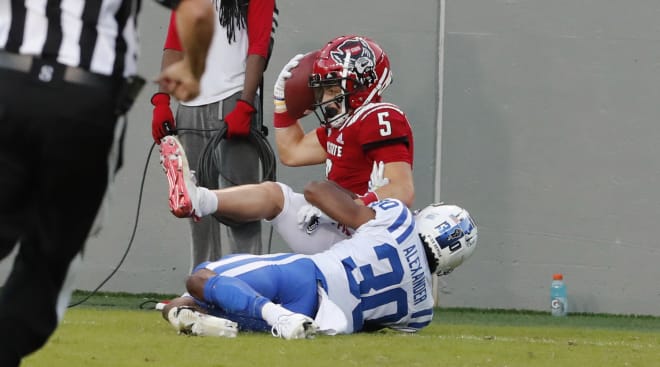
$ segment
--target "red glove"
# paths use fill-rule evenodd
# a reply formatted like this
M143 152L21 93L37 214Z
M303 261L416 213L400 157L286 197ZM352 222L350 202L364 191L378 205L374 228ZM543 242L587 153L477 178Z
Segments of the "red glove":
M156 93L151 97L151 102L154 107L153 111L152 128L152 136L156 144L160 144L160 140L167 135L173 134L176 127L175 119L170 108L170 96L165 93Z
M245 137L249 135L252 116L257 110L248 102L242 99L238 99L234 109L225 117L225 122L227 125L227 131L226 138L231 139L237 137Z

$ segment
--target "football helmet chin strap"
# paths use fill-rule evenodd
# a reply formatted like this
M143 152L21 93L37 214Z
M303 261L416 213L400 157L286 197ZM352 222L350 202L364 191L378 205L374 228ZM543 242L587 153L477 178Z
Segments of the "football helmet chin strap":
M322 126L329 126L335 128L340 128L346 121L349 115L348 103L348 99L346 94L341 94L330 100L319 103L314 111ZM338 110L335 105L340 105Z

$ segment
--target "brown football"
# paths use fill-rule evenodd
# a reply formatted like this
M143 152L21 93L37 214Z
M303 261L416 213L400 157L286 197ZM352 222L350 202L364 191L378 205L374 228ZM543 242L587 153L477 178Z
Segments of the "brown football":
M307 53L299 62L298 66L291 70L291 77L285 80L285 101L288 113L293 118L298 119L304 116L306 111L313 110L314 98L313 90L308 85L309 77L312 72L313 65L316 58L320 51L318 50Z

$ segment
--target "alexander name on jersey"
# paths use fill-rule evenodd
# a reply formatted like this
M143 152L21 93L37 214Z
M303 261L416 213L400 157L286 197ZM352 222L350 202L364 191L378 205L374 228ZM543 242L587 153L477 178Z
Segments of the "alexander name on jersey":
M411 245L403 250L408 266L411 271L411 275L413 280L413 295L414 305L417 305L427 299L427 284L424 269L422 266L424 260L421 259L417 246Z

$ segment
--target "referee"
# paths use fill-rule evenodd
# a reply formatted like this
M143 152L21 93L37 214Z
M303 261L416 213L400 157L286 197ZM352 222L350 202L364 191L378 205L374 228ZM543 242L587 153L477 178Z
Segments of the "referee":
M71 294L71 277L96 217L110 179L120 164L120 151L123 126L117 121L129 109L144 81L137 76L137 18L141 0L1 0L0 5L0 202L0 259L5 258L17 246L18 252L10 274L0 293L0 367L18 366L22 358L43 346L62 318ZM189 100L198 94L200 77L204 69L207 50L213 33L213 8L209 0L160 0L164 5L177 9L177 22L186 57L162 72L158 79L162 88L182 100Z

